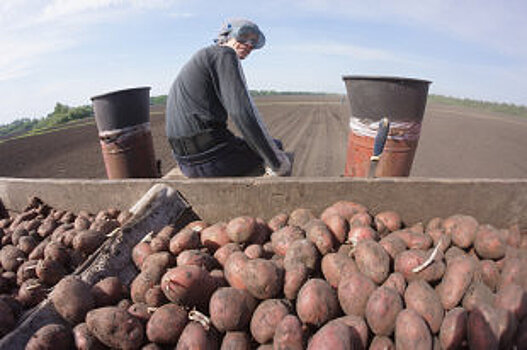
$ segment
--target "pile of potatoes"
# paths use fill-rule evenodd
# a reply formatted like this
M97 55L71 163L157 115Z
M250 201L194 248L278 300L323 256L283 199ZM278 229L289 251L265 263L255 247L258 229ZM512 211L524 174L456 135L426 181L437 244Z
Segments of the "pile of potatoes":
M527 343L527 232L522 232L518 226L500 229L479 222L473 217L461 214L443 218L435 218L426 223L404 224L398 212L386 211L371 215L363 205L348 201L338 201L317 216L310 209L300 208L288 213L280 213L266 222L259 218L243 216L212 224L197 220L178 231L169 225L135 245L131 259L140 272L128 287L116 277L108 277L91 286L76 277L67 277L57 284L51 296L55 308L72 327L52 323L38 330L28 343L27 349L39 349L53 343L53 349L103 349L110 348L133 349L400 349L526 349Z
M0 220L0 237L1 241L0 260L0 339L14 328L18 319L24 311L29 309L36 305L46 298L49 289L65 276L73 272L75 268L97 249L111 231L120 226L119 219L124 220L124 215L119 216L120 212L114 209L101 211L95 215L84 211L75 214L69 211L57 210L44 203L38 197L31 198L29 203L22 213L10 215L6 213L5 217Z

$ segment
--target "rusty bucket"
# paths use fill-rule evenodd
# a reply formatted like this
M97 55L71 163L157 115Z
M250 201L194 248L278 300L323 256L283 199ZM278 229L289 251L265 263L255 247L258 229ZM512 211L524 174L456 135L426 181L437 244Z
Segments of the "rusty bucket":
M149 119L149 108L150 104L149 95L150 86L116 91L96 96L91 98L93 105L106 172L109 179L134 178L150 178L159 177L154 151Z
M409 176L420 135L422 121L424 114L430 81L416 79L395 77L355 76L343 76L351 109L350 126L348 140L345 176L358 177L367 177L374 148L374 142L379 126L379 121L383 118L388 118L390 125L384 148L377 165L374 176L379 177Z

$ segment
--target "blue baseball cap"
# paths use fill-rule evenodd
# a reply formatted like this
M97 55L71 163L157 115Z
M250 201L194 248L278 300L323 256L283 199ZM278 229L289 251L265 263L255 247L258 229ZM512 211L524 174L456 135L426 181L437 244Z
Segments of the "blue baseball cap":
M221 42L226 41L231 38L235 38L237 40L241 42L246 42L248 37L255 35L257 36L257 40L248 39L252 45L254 49L258 49L262 48L265 44L266 39L263 33L255 23L249 20L241 18L235 18L227 20L223 23L218 34L218 38L214 42Z

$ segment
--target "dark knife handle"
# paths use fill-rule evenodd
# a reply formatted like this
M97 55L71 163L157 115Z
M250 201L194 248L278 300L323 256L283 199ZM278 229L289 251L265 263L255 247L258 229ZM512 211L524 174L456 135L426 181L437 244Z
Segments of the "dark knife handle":
M372 158L378 158L382 153L383 152L388 135L390 124L390 123L387 117L381 119L377 133L374 140L374 145L373 154Z

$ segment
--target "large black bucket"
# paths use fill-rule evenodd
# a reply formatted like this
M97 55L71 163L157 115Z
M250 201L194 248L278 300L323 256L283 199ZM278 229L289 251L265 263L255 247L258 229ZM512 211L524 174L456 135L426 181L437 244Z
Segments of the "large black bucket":
M150 178L159 177L155 156L149 120L149 110L150 102L149 93L150 87L142 87L116 91L96 96L91 98L93 104L100 142L107 175L109 179L130 178Z
M390 121L390 127L384 151L377 167L376 176L408 176L410 172L418 142L425 109L430 81L417 79L394 77L354 76L343 76L351 109L350 127L345 175L363 177L367 176L374 147L374 141L380 120L385 117Z

